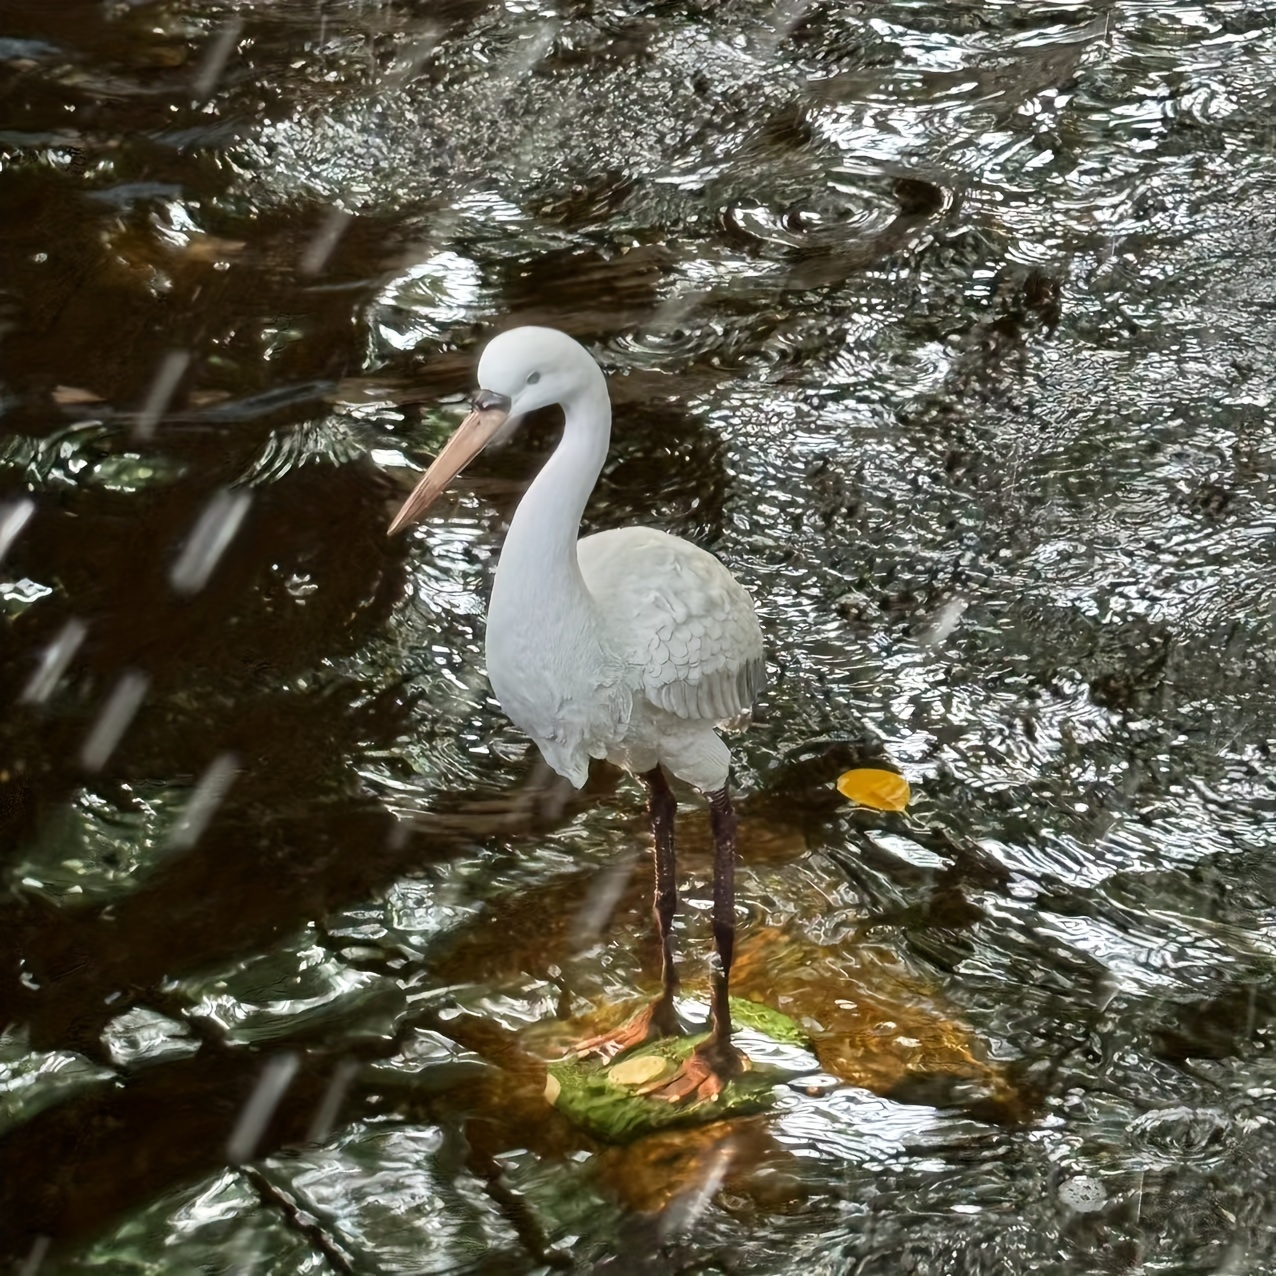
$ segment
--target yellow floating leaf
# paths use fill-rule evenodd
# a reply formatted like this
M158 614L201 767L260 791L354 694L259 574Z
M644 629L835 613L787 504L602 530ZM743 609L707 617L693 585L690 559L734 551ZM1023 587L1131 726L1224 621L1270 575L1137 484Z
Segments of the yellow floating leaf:
M910 790L907 781L898 773L878 768L856 768L842 774L835 784L840 793L855 803L878 810L887 811L904 811L910 799Z
M621 1061L611 1068L607 1078L616 1085L627 1086L636 1086L653 1080L663 1074L669 1066L666 1060L657 1056L648 1055Z

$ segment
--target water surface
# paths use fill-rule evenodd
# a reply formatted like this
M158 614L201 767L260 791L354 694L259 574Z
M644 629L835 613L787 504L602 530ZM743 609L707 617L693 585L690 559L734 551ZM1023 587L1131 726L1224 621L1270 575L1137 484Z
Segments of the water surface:
M546 1269L868 1273L1261 1272L1273 1263L1272 1022L1276 493L1273 160L1276 11L1264 4L356 2L10 3L0 8L0 586L3 590L0 960L0 1249L21 1271L532 1272ZM600 770L582 795L553 784L491 699L482 666L483 599L511 508L555 438L551 413L476 465L410 538L385 539L394 504L463 413L483 337L519 321L563 327L593 349L609 375L617 426L585 530L646 521L713 549L754 593L768 646L769 686L755 727L734 743L741 826L739 992L785 1009L810 1031L818 1070L768 1114L608 1148L546 1107L543 1061L586 1025L615 1021L656 986L643 801L633 782ZM705 994L710 890L708 818L689 792L679 813L687 995ZM846 765L877 758L905 773L916 798L906 818L853 810L831 788Z

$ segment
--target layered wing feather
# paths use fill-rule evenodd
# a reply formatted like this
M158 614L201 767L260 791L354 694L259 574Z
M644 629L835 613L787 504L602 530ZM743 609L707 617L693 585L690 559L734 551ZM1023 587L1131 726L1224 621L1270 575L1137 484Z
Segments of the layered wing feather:
M750 596L714 556L685 541L650 528L632 527L599 533L578 542L578 559L584 580L597 605L608 644L630 669L633 689L644 693L652 704L681 718L743 726L764 683L765 669L762 636Z

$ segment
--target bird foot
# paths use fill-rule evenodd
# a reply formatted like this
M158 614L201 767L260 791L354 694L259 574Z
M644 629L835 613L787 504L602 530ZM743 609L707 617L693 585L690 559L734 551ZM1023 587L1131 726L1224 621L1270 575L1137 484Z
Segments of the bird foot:
M660 1038L682 1035L683 1029L676 1016L671 998L661 997L615 1030L589 1038L578 1043L570 1053L578 1058L596 1054L605 1060L613 1059L629 1050Z
M638 1091L642 1095L675 1103L696 1103L717 1098L729 1082L749 1068L748 1058L728 1042L716 1042L710 1039L699 1046L687 1057L671 1077L653 1082Z

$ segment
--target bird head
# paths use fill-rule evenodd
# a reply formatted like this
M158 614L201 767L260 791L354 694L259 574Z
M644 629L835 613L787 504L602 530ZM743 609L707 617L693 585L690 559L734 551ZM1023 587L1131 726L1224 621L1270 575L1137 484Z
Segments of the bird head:
M492 339L482 353L477 370L481 388L472 401L472 410L438 456L390 524L390 536L419 519L448 484L474 456L490 443L506 440L524 416L539 408L567 402L593 380L601 380L601 373L592 357L577 341L554 329L528 326L508 330Z
M598 375L597 367L591 355L576 341L558 330L526 325L495 336L484 349L477 368L480 390L475 406L484 398L495 406L503 406L510 417L517 418L543 407L564 402L572 397L589 377Z

